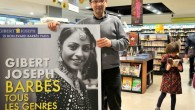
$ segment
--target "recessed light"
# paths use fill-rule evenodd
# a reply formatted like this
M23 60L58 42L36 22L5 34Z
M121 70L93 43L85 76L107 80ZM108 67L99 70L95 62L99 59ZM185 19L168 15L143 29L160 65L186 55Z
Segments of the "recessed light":
M154 12L154 13L158 11L155 9L151 11Z
M162 12L157 12L157 14L162 14Z
M145 7L148 9L150 9L152 7L149 5Z
M30 15L34 15L34 13L32 12L30 12Z

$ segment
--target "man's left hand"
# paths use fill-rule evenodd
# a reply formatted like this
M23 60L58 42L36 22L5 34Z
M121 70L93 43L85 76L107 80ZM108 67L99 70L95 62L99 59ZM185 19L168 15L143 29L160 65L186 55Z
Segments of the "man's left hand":
M96 41L98 47L102 48L103 47L111 47L112 43L110 42L112 41L107 38L101 38Z

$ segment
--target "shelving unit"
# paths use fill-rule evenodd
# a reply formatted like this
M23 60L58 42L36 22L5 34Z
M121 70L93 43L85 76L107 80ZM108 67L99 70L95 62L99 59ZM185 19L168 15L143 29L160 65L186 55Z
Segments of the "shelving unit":
M145 59L141 60L121 60L121 63L124 63L128 65L128 64L131 65L139 65L140 69L139 68L140 72L139 75L132 74L132 72L129 72L129 74L127 69L127 74L121 74L122 80L123 81L122 84L122 91L137 93L143 93L141 94L145 93L146 89L153 83L153 71L152 73L153 69L152 65L153 63L153 59ZM125 69L122 67L121 67L121 69ZM131 66L129 69L131 68L131 70L132 70ZM125 68L128 69L128 68L129 67ZM120 70L122 71L124 70Z
M180 50L180 56L183 57L184 57L185 48L185 44L187 36L190 34L195 32L195 28L191 27L174 27L170 29L166 29L164 30L165 34L169 35L170 42L178 41L177 40L179 36L181 41ZM142 34L155 34L155 29L142 29Z
M177 28L175 29L166 30L167 34L168 32L170 36L170 41L173 42L178 40L176 39L180 39L181 43L180 48L180 56L183 57L184 57L185 47L186 37L187 39L188 35L194 32L195 32L195 28L178 28L180 29ZM179 37L181 38L178 38Z
M187 36L192 33L195 33L195 24L164 24L164 31L161 31L165 33L163 34L156 34L155 32L156 24L152 24L147 25L140 27L129 26L130 29L135 32L136 30L138 34L139 32L139 41L138 45L140 45L140 48L147 53L154 53L153 68L153 73L159 75L163 74L159 71L160 69L162 55L164 55L166 46L168 43L176 41L178 34L181 38L180 39L181 43L180 48L180 57L184 57L185 51L185 45ZM161 37L166 35L166 39L162 39Z
M146 52L153 51L155 53L153 63L153 69L155 74L160 74L160 68L162 55L166 54L165 53L165 48L168 43L169 43L168 36L167 34L156 34L142 33L138 36L140 36L141 45L142 45L144 51Z

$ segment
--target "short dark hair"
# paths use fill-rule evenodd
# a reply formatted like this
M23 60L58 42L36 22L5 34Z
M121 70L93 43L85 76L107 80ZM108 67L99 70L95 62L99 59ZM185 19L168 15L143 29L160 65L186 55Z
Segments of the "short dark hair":
M179 46L176 42L172 42L170 43L166 46L165 52L168 54L171 53L179 53Z

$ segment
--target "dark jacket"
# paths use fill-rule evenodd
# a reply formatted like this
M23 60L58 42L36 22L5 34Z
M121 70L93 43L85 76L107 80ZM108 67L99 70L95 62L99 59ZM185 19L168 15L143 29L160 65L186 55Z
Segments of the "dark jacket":
M185 48L185 54L188 54L188 51L189 47L194 47L195 49L195 33L190 34L186 39Z

